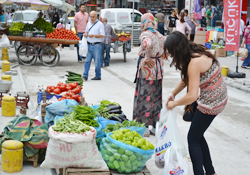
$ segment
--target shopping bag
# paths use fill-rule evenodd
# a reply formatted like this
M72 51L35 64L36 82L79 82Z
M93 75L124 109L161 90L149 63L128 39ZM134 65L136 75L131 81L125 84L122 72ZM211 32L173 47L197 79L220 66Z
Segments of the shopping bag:
M85 37L84 36L80 42L79 40L79 55L83 57L86 57L88 50L87 38Z
M162 110L161 109L160 119L158 123L157 121L156 128L156 139L155 158L155 163L158 168L164 168L165 162L164 157L165 153L169 148L174 147L178 150L182 157L185 157L187 154L186 149L184 144L177 126L176 119L177 114L176 109L170 110L168 111L165 106L164 106Z
M0 48L9 47L10 46L10 42L6 34L3 34L1 39L0 40Z
M166 152L164 158L165 160L164 175L188 175L188 166L184 159L179 152L175 147L170 147Z

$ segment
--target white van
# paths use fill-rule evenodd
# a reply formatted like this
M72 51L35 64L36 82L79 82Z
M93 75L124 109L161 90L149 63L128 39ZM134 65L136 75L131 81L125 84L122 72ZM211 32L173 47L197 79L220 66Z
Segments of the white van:
M100 13L100 19L105 18L107 18L107 23L113 27L114 28L132 28L132 19L133 9L125 8L109 8L107 9L102 9ZM138 10L134 10L134 29L140 29L141 27L141 20L142 12L141 14Z

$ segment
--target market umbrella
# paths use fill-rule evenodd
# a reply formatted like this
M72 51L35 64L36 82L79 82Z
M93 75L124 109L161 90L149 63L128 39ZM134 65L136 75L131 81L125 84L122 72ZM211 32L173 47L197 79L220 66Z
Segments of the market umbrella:
M40 0L46 3L51 5L52 6L65 12L68 14L72 11L76 11L74 6L71 5L63 1L59 0Z
M11 5L15 3L19 5L26 6L31 6L31 9L38 10L47 10L49 8L49 4L43 3L45 2L41 2L40 0L0 0L0 4L2 4Z

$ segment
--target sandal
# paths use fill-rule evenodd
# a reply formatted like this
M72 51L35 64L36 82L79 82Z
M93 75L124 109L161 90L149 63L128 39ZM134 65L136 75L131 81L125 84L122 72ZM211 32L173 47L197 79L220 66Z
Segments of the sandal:
M247 69L247 67L242 65L241 64L241 68Z

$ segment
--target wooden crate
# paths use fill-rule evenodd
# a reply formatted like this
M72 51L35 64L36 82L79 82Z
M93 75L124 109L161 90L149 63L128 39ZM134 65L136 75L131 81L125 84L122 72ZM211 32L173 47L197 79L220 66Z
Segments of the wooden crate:
M39 157L39 152L37 153L33 156L25 160L25 161L29 161L33 162L33 167L37 168Z
M75 168L67 168L66 171L66 175L110 175L110 173L109 169L105 170L99 169L91 169Z
M137 173L130 173L129 175L151 175L150 171L148 170L146 166L139 172ZM128 174L121 174L116 171L112 171L114 170L110 171L110 174L113 175L126 175Z

